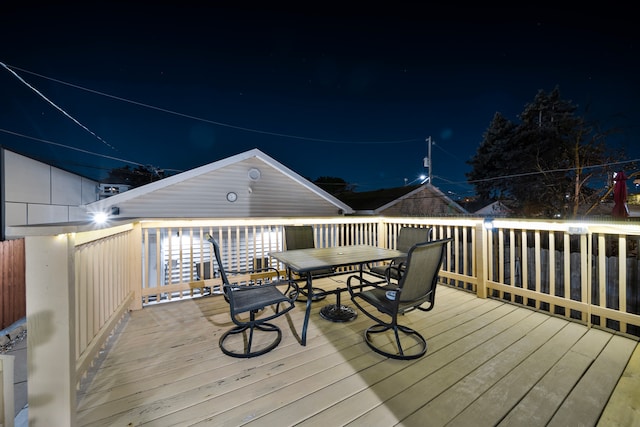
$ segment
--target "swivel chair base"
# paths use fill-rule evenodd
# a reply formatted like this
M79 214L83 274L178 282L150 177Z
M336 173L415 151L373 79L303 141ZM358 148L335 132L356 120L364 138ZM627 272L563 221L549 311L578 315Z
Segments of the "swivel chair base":
M377 353L390 358L404 360L410 360L422 357L427 352L427 345L426 341L422 335L416 331L405 326L399 325L394 329L392 325L377 324L368 328L364 333L365 341L370 348ZM395 346L398 352L392 353L384 350L378 346L373 341L373 335L393 331L395 340ZM411 352L407 353L400 342L402 337L404 340L411 339L416 343L411 348ZM415 346L419 347L414 351Z
M219 339L219 345L222 352L229 356L239 358L249 358L262 355L276 348L279 344L282 337L282 333L279 327L270 323L263 323L252 327L248 325L235 327L225 332ZM275 334L275 337L271 343L256 350L252 350L254 334L256 330ZM236 335L241 334L245 335L248 330L248 337L244 336L242 339L243 351L232 350L225 346L225 341L229 338Z

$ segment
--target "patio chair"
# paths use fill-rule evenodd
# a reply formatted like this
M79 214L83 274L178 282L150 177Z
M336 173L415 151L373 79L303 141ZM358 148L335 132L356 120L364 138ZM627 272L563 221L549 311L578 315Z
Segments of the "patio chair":
M208 234L206 239L212 244L223 286L223 291L230 308L231 319L236 326L222 334L219 340L219 346L223 353L229 356L240 358L249 358L264 354L276 348L281 341L282 333L279 327L269 321L286 313L294 308L298 290L297 282L286 280L278 280L278 270L271 267L242 271L225 271L223 265L218 242ZM268 343L254 348L254 335L258 332L264 332L275 335L273 339L259 338L258 343ZM245 275L240 283L231 282L229 277L238 274ZM287 285L294 290L288 295L277 287L281 285ZM252 280L245 277L252 274L257 275L258 279ZM274 312L265 313L271 306L275 306ZM272 271L274 276L268 277ZM239 337L233 341L232 337ZM284 308L279 308L282 303Z
M387 278L384 284L370 282L358 275L352 275L347 280L347 288L355 305L367 316L377 323L364 331L365 342L373 351L390 358L406 360L419 358L427 352L427 344L425 338L418 332L410 327L398 324L398 316L413 310L429 311L434 307L437 279L444 259L446 244L452 240L451 238L416 244L408 251L405 270L398 281ZM354 280L358 281L359 285L351 284ZM373 314L375 308L380 313Z
M411 247L416 244L426 242L431 239L432 229L431 227L421 228L404 226L399 229L397 240L396 249L403 252L407 253ZM384 279L385 279L388 274L393 279L397 280L404 267L406 260L406 256L402 256L394 259L389 263L379 265L369 266L369 272L374 275Z
M284 225L285 239L285 245L287 250L306 249L315 248L315 245L313 231L313 227L306 225L302 226ZM332 269L328 268L311 272L312 278L324 277L332 275L336 272ZM320 296L314 296L312 300L316 301L324 299L326 297L324 289L313 287L314 293L320 293ZM307 296L306 290L303 288L299 290L299 295ZM303 275L299 277L303 279L307 277Z

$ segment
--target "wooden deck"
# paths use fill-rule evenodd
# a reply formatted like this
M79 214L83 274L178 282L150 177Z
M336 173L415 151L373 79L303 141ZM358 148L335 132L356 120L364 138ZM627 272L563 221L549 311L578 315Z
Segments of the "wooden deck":
M472 426L570 426L621 425L639 421L637 375L629 377L632 396L623 389L617 404L604 409L631 357L638 366L637 342L528 309L490 299L479 299L475 295L440 285L434 310L428 313L414 312L407 314L403 322L421 330L429 345L427 355L415 361L388 360L368 349L361 332L372 322L362 314L351 323L334 323L321 319L317 311L336 297L314 303L306 347L301 346L291 327L300 335L305 304L289 313L289 325L285 317L274 321L283 328L283 340L278 348L263 356L245 360L226 357L217 346L220 334L231 326L225 299L215 296L155 305L131 313L110 343L104 356L78 392L78 426L237 426L241 425L272 426L429 426L434 425ZM344 275L313 283L320 287L344 286ZM345 295L342 303L351 303Z

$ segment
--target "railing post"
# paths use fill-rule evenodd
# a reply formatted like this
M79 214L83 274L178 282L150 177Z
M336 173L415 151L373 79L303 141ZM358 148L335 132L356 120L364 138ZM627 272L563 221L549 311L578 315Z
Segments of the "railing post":
M57 236L26 236L25 243L27 314L27 344L29 424L42 423L53 426L67 426L74 427L76 423L75 326L75 272L73 251L75 244L75 235L71 233Z
M134 300L131 306L131 310L138 310L142 309L142 296L143 276L142 271L143 267L142 253L143 249L142 244L142 227L140 222L134 223L134 225L130 235L129 256L129 281L128 285L130 290L134 292ZM145 258L148 258L149 254L145 254Z
M482 219L476 224L475 231L475 238L476 246L475 250L476 258L475 262L476 266L477 280L477 286L476 293L479 298L487 298L487 283L488 257L489 255L487 241L488 238L487 231L484 227Z
M11 355L0 355L0 427L13 427L14 425L15 412L14 379L14 364L15 356Z
M385 221L382 218L378 221L377 226L377 246L387 248L388 246L387 241L388 243L387 233L387 229Z

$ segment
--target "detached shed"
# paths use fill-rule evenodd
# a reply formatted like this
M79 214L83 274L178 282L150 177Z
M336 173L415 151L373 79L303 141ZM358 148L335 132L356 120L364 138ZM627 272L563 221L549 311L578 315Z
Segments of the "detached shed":
M501 201L496 201L474 212L474 214L480 216L485 216L504 217L508 216L512 214L512 210L505 205Z
M428 183L417 186L408 186L364 192L357 192L343 195L342 200L353 208L357 214L396 216L443 216L467 214L466 210L443 193L436 187Z
M237 218L311 216L334 216L352 213L352 209L347 205L290 169L281 164L258 149L254 149L109 197L86 205L87 215L102 212L115 216L134 218Z

